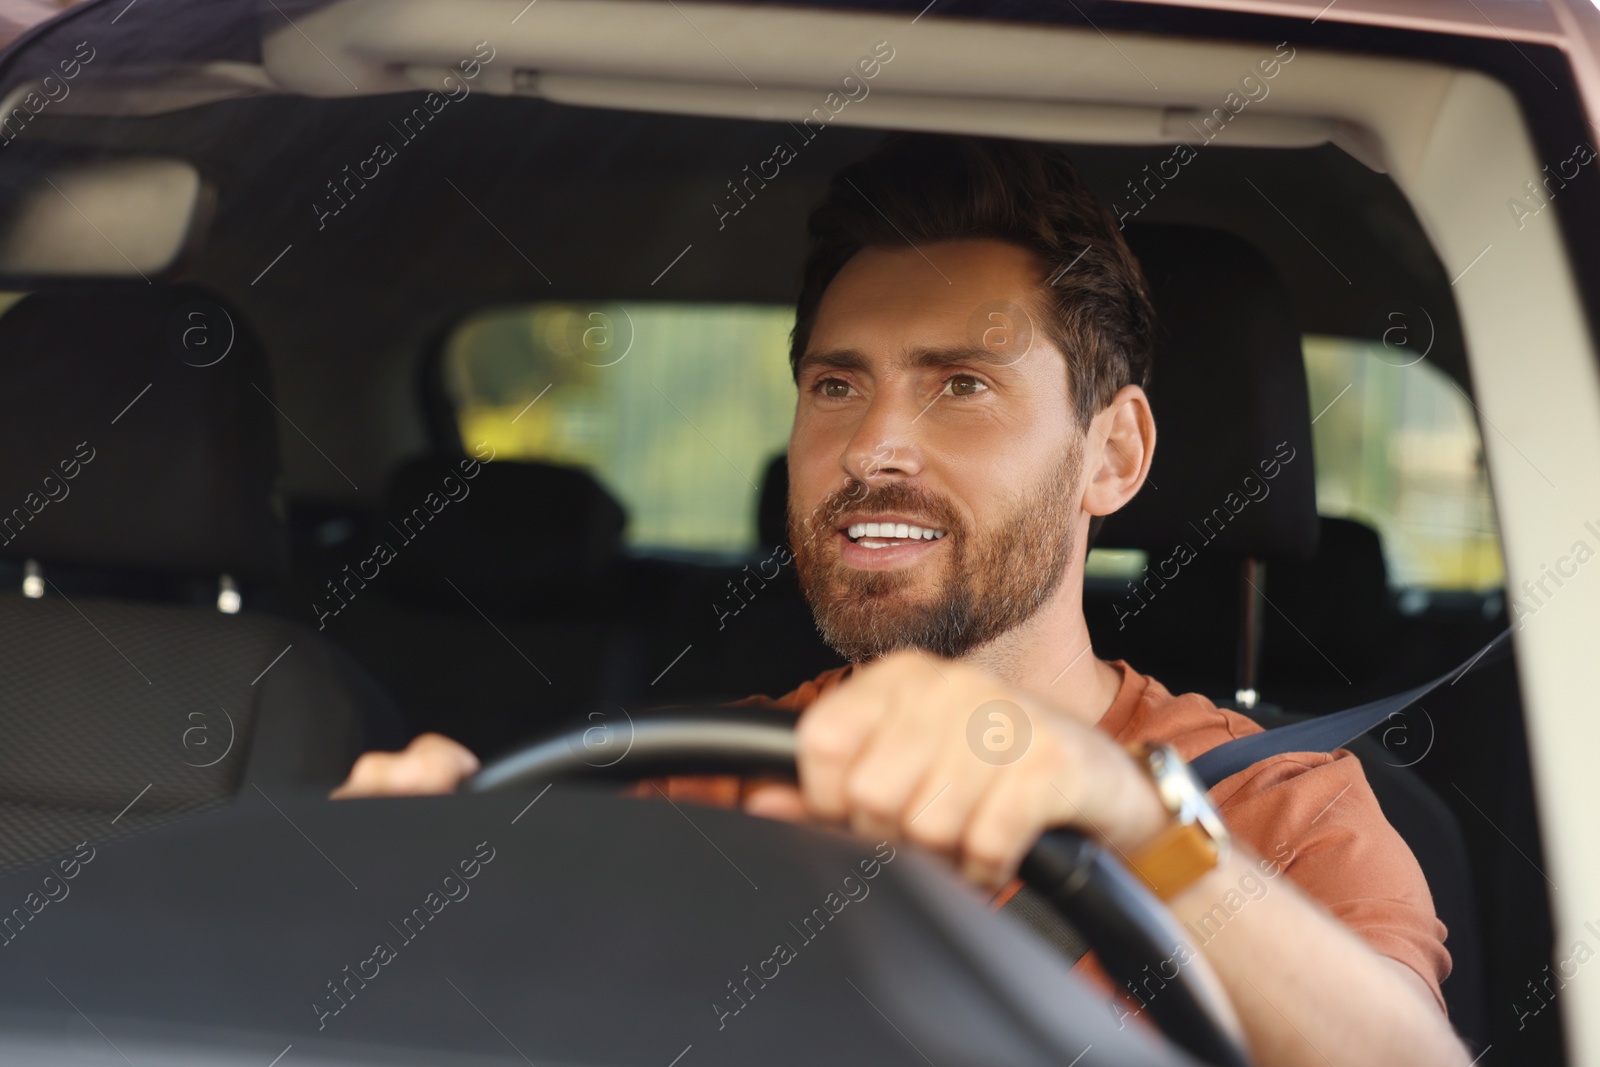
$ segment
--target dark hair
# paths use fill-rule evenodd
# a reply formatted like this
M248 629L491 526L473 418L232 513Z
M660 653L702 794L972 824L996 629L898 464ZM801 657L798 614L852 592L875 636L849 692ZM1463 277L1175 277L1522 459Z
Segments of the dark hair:
M789 357L796 376L824 291L845 264L865 247L902 247L950 239L993 238L1023 246L1038 255L1046 269L1044 291L1036 307L1044 313L1044 331L1065 355L1076 418L1084 428L1124 384L1148 385L1155 318L1143 272L1123 239L1108 206L1085 185L1067 158L1048 146L1024 141L917 133L888 135L872 153L838 172L808 220L808 246Z

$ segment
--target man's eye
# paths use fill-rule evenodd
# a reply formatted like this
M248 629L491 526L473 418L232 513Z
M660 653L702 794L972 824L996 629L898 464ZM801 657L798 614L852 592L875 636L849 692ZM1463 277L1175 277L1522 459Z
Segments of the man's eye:
M987 389L987 385L971 375L954 375L946 381L944 392L954 396L970 396Z
M820 395L831 398L844 398L848 396L850 391L850 384L842 379L834 378L826 378L821 380L816 384L815 388Z

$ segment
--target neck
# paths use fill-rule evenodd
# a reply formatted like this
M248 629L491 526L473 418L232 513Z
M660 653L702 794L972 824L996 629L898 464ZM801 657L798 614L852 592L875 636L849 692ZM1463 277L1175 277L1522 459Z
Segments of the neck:
M1064 577L1051 599L1028 621L962 657L964 661L992 673L1010 685L1089 725L1097 723L1113 702L1122 680L1118 670L1094 655L1082 607L1083 576L1081 559Z

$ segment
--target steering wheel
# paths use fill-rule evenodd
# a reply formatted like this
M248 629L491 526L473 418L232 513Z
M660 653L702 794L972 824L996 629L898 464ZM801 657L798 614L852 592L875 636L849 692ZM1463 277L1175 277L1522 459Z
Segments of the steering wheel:
M542 784L556 779L631 782L653 777L711 775L797 780L794 713L759 707L689 706L663 709L631 718L625 744L616 744L613 725L577 726L529 743L483 767L465 786L478 792ZM1146 967L1167 961L1182 947L1193 959L1199 956L1170 912L1130 872L1084 835L1069 829L1051 829L1041 836L1022 863L1019 875L1080 932L1119 987L1137 982ZM1249 1067L1250 1062L1219 990L1197 978L1193 967L1180 970L1146 1006L1164 1035L1203 1062L1224 1067Z

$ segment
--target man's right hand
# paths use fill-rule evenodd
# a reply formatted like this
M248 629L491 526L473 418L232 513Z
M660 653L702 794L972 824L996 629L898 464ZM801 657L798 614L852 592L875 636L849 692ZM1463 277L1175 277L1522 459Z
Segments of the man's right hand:
M424 733L415 738L400 752L373 751L362 754L354 764L346 780L329 795L332 800L359 797L442 794L454 792L463 781L478 771L480 765L476 756L462 745L437 733Z

